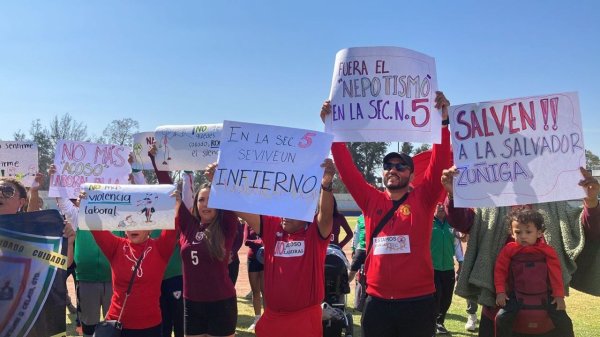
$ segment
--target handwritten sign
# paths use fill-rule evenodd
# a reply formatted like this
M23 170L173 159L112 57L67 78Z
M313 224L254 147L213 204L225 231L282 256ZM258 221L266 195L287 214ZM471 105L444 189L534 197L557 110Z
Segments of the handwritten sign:
M576 93L563 93L541 96L529 97L455 106L450 107L450 116L454 161L461 174L454 179L454 204L461 207L482 207L516 205L583 198L584 193L577 185L581 177L578 167L585 167L585 151L578 97Z
M325 131L335 135L335 141L352 141L365 142L401 140L410 142L441 143L441 113L434 108L437 85L435 62L432 57L407 49L396 47L345 48L336 54L330 97L333 112L325 122Z
M86 193L87 197L81 200L78 219L79 228L93 230L138 230L173 229L175 214L175 198L170 195L176 188L172 185L119 185L87 183L81 186Z
M61 197L73 199L79 197L80 186L86 182L102 184L102 183L113 184L129 184L128 178L131 168L128 159L130 149L124 146L100 144L72 141L60 140L57 144L54 161L56 168L56 174L50 178L50 182L49 197Z
M218 167L213 178L208 207L260 214L278 216L307 221L312 221L320 191L323 170L320 166L329 153L333 136L329 134L308 130L228 121L224 121Z
M38 171L38 145L32 142L8 141L0 141L0 177L10 177L15 178L23 183L26 187L30 187L34 181L35 176Z
M156 141L158 150L156 157L156 163L159 170L204 170L207 165L217 160L220 142L220 136L222 128L222 124L202 124L200 125L171 125L158 127L155 132Z
M131 165L132 169L141 170L153 170L153 166L149 156L148 157L148 152L151 146L154 142L154 132L141 132L133 135L133 156L134 160Z

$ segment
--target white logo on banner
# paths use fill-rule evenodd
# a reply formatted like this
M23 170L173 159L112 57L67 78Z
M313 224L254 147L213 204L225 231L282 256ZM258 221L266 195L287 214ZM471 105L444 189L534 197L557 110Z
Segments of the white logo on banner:
M293 241L287 242L281 241L277 241L275 248L275 256L282 257L294 257L303 256L305 249L305 245L304 241Z
M401 254L410 253L410 244L408 235L399 235L395 236L378 237L373 239L374 248L373 250L375 255L392 254Z

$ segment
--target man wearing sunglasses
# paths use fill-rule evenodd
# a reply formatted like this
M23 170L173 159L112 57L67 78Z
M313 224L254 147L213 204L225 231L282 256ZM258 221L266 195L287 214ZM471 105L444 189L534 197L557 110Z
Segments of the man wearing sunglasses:
M442 110L442 144L433 145L431 158L421 183L413 188L409 185L414 178L415 168L412 158L406 154L394 152L387 154L383 159L383 182L385 190L381 191L367 183L354 164L350 153L344 143L335 142L332 146L332 154L342 180L362 211L365 219L367 255L365 266L367 278L367 295L361 322L363 337L394 337L398 336L431 337L435 332L434 277L430 246L433 216L439 195L444 192L440 182L442 171L450 166L450 147L447 117L449 102L441 92L436 92L436 108ZM320 111L323 120L331 111L331 105L327 100ZM373 231L382 222L381 231L374 238Z

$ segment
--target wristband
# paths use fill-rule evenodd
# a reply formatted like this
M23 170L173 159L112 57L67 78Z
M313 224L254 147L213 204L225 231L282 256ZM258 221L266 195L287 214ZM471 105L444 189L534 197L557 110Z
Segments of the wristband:
M332 183L330 183L326 186L322 184L321 185L322 190L329 192L333 192Z
M449 119L442 120L442 123L440 124L445 125L449 125L450 121L449 123Z
M132 169L132 173L137 173L142 171L143 170L137 169Z

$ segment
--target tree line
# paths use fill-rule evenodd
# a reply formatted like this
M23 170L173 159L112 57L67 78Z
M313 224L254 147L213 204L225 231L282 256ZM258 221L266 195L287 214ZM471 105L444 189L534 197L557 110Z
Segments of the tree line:
M27 134L21 130L14 132L14 141L32 141L38 145L39 159L39 167L41 172L46 172L53 162L56 145L59 140L65 140L84 141L103 144L111 144L122 145L131 147L133 142L133 135L139 131L139 122L130 118L126 118L112 121L106 126L101 135L95 137L88 134L87 125L74 119L68 112L60 116L55 116L48 125L43 125L40 119L33 120ZM390 142L347 142L347 146L357 167L362 173L366 181L375 186L381 186L381 161L384 155L389 152ZM418 146L409 142L398 143L398 152L402 152L413 156L417 154L430 149L430 144L422 144ZM588 168L600 169L600 158L590 151L586 149L586 164ZM337 177L334 181L334 191L339 192L347 192L345 187ZM154 172L144 171L148 183L156 183ZM196 172L195 177L195 184L201 184L205 182L202 172ZM48 187L46 183L43 189Z

